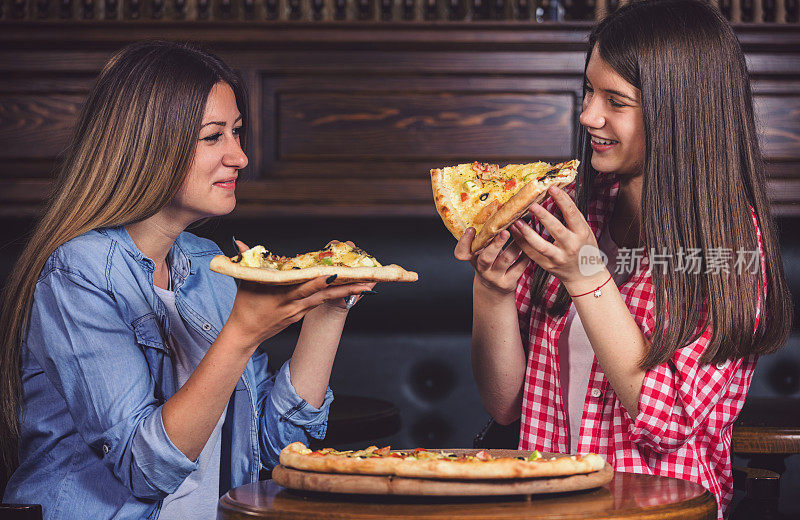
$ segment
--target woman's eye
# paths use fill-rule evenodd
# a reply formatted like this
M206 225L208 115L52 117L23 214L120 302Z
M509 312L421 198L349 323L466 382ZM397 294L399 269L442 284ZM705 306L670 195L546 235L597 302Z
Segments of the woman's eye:
M238 126L240 127L234 127L232 131L235 136L241 136L244 131L243 126Z
M627 105L618 102L613 98L609 98L609 102L611 106L617 108L626 106Z
M221 136L221 133L217 132L219 133L212 134L208 136L201 139L201 140L209 142L214 142L218 140Z

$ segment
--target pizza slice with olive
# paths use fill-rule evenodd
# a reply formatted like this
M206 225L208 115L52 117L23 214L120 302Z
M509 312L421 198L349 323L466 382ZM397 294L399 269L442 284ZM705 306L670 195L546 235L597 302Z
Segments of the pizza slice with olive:
M475 228L476 234L472 244L472 253L482 249L500 232L526 213L529 206L535 202L541 202L547 195L548 188L552 185L563 187L573 182L577 173L578 159L552 165L545 162L522 164L510 164L501 168L499 165L476 162L430 170L434 199L438 211L446 226L456 238L460 238L469 226Z
M322 250L305 253L292 257L283 256L268 251L264 246L258 245L233 257L218 255L211 260L210 269L236 278L275 285L287 285L301 283L319 276L337 275L334 284L340 284L367 281L385 282L389 281L408 282L417 281L418 275L395 264L383 265L374 257L357 247L348 243L333 240Z

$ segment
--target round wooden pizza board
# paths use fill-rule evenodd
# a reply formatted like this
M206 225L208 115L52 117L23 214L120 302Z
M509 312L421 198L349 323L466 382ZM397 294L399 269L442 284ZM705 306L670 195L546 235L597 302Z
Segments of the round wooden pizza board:
M614 473L612 467L607 463L603 469L591 473L557 477L521 479L464 480L416 478L382 475L367 475L327 473L299 470L279 465L273 469L272 478L277 484L290 489L309 491L350 494L438 496L530 495L567 492L597 488L609 483L613 478ZM487 450L493 457L512 456L528 456L531 452L511 450ZM473 453L478 450L445 450L449 452L468 452ZM543 454L547 457L566 455L552 454Z

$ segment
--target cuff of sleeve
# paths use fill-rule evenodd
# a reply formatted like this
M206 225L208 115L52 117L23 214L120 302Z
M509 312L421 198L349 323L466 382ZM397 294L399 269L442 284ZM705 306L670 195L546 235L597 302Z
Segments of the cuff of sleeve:
M291 382L290 359L285 362L276 376L273 389L269 396L275 409L280 415L282 421L288 421L296 426L303 428L310 436L316 439L324 439L326 432L330 405L334 398L332 390L328 386L322 405L317 409L299 396Z
M666 405L663 398L671 393L672 389L662 388L654 388L654 385L660 386L657 382L660 378L654 378L650 372L646 376L641 389L638 405L638 413L635 420L631 420L627 412L624 416L627 420L630 439L633 443L642 445L659 452L665 452L669 449L661 444L665 432L669 431L670 425L665 419L672 416L664 410Z
M163 407L159 406L142 423L132 442L132 448L138 468L151 486L167 494L173 493L179 487L186 477L198 468L198 463L189 459L173 444L164 428L162 413Z

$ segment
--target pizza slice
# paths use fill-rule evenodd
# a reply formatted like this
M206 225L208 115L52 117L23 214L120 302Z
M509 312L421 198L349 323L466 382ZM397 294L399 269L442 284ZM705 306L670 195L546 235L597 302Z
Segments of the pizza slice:
M545 162L523 164L510 164L501 168L496 164L491 164L476 162L431 170L432 189L437 209L446 226L456 238L460 238L469 226L477 231L471 249L473 253L483 248L500 232L526 213L529 206L535 202L541 202L547 195L548 188L552 185L563 187L573 182L577 173L578 159L552 165Z
M218 255L211 260L210 270L241 279L276 285L290 285L304 282L320 276L337 275L334 285L366 281L387 282L391 281L410 282L417 281L418 275L395 264L383 265L376 259L361 249L344 242L333 240L324 249L290 257L274 254L261 245L256 246L233 257Z

